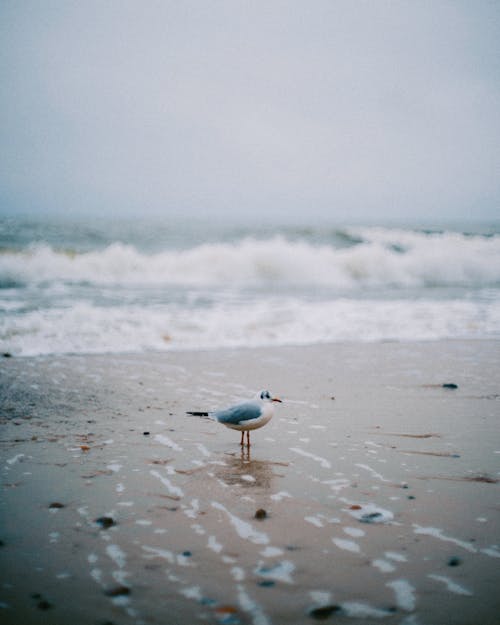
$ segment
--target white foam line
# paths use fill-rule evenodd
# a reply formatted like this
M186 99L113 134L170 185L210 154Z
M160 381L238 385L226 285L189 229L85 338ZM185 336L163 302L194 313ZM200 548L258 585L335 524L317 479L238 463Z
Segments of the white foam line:
M379 473L369 466L364 464L357 463L354 465L365 470L369 472L377 479L384 482L388 482L391 481L385 478Z
M211 535L209 537L207 546L216 553L220 553L222 551L223 547L217 540L215 536Z
M304 517L304 520L319 528L325 527L322 521L318 517L312 516L306 516L308 517Z
M166 487L170 494L175 497L180 498L184 496L182 489L172 484L170 480L166 477L162 476L159 472L155 470L150 470L150 474L159 479Z
M389 573L393 572L397 569L394 565L387 561L382 559L377 559L372 561L372 566L379 569L382 573Z
M158 557L166 560L171 564L175 564L175 558L172 552L170 551L143 545L142 549L152 555L148 557Z
M243 586L240 584L237 586L238 590L238 598L239 604L244 611L249 613L252 619L253 625L271 625L271 622L267 616L263 611L260 605L250 598Z
M207 457L211 456L211 454L209 450L201 443L196 443L196 445L195 445L203 456Z
M481 549L481 553L483 553L491 557L500 558L500 552L496 546L492 546L487 548Z
M346 539L336 538L332 538L332 542L339 548L354 553L359 553L360 549L359 545L353 541Z
M291 575L295 569L295 565L291 561L285 560L271 567L263 565L261 561L258 566L254 571L254 573L265 578L285 583L292 584L294 583Z
M386 618L389 614L387 611L376 608L364 603L352 601L353 602L344 602L340 604L341 609L345 612L348 617L355 618Z
M169 438L168 436L160 434L155 435L155 440L156 440L162 444L174 450L179 452L183 451L182 447L181 447L176 443Z
M124 568L126 560L126 555L117 544L111 544L106 547L106 552L108 555L115 563L119 568Z
M386 585L394 590L396 597L396 602L399 607L404 610L410 612L414 610L416 605L415 588L405 579L390 581Z
M14 456L14 457L7 460L7 464L11 465L11 466L20 460L20 458L25 457L25 454L18 454Z
M274 501L280 501L285 498L292 498L292 495L285 491L281 491L277 493L270 496L270 498Z
M299 448L293 447L295 448L290 448L290 451L311 459L315 461L320 463L323 468L331 469L331 463L326 459L306 451Z
M431 536L443 541L448 542L455 544L472 553L477 553L477 549L472 546L471 544L452 537L447 536L443 534L443 530L437 528L431 527L424 527L417 524L413 524L415 534L427 535Z
M225 506L217 502L212 502L212 507L222 511L228 516L231 523L239 536L255 544L267 545L269 543L269 539L267 535L254 529L248 522L244 521L230 512Z
M428 577L434 580L441 582L445 584L447 588L447 590L455 594L467 596L473 596L473 593L467 589L461 586L452 580L444 576L436 574L429 574Z
M180 589L179 592L181 594L185 597L189 599L193 599L197 601L201 601L203 597L201 590L199 586L192 586L194 587L189 587Z

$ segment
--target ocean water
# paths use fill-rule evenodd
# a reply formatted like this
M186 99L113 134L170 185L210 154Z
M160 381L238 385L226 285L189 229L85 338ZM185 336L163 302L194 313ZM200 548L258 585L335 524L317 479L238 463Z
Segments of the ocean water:
M315 224L259 223L160 218L126 220L0 217L0 352L23 356L66 353L116 353L322 343L342 341L410 341L464 338L471 339L500 338L500 225L428 227Z

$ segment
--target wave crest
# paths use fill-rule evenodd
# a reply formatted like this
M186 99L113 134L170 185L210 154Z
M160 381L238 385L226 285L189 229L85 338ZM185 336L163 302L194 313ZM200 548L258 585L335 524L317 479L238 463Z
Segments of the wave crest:
M83 253L56 250L48 245L31 246L20 252L4 251L0 254L0 285L7 286L47 282L87 282L93 284L126 284L204 286L317 285L336 288L353 288L367 286L491 286L500 284L500 237L469 236L457 233L426 234L414 232L372 228L351 231L351 236L361 241L350 247L337 248L326 244L318 245L302 240L291 241L280 235L262 240L247 238L231 243L210 243L182 250L168 250L153 254L145 254L130 245L115 242L102 250Z

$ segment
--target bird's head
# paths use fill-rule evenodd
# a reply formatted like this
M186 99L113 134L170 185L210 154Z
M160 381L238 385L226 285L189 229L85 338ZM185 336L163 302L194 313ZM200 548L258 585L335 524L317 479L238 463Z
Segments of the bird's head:
M278 398L270 396L272 395L266 390L265 390L260 393L260 399L263 401L273 402L277 402L281 403L283 401Z

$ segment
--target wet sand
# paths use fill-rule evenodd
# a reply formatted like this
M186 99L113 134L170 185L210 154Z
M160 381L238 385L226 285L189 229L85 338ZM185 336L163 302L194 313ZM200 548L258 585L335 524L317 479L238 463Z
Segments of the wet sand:
M202 623L273 625L323 622L404 625L496 625L500 611L500 427L500 343L481 340L429 343L340 344L323 346L164 354L5 358L0 361L1 477L0 526L0 621L8 625L44 623L63 625L193 624ZM284 400L270 424L252 434L252 448L241 451L238 433L206 419L186 416L184 412L226 405L266 388ZM459 388L442 388L448 382Z

